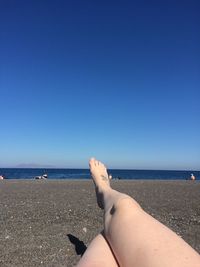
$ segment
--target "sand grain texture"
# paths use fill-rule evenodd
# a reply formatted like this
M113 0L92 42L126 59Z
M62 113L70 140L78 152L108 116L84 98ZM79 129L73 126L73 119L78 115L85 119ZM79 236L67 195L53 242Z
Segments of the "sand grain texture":
M25 180L6 180L0 182L0 266L26 266L30 267L37 266L64 266L71 267L75 265L84 249L90 242L95 235L102 230L102 211L97 207L92 181L49 180L45 181ZM134 197L141 205L144 209L184 238L193 248L200 252L200 182L182 181L127 181L117 180L112 182L113 187Z

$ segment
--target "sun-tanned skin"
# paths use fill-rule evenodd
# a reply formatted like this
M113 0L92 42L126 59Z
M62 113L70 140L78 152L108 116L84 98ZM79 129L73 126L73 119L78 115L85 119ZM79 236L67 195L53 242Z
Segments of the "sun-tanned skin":
M94 239L78 264L77 267L118 267L116 266L125 267L200 267L200 255L188 245L184 240L179 237L172 231L145 212L136 201L127 195L114 190L110 187L110 183L105 165L93 158L90 161L90 167L91 173L95 186L97 201L100 208L104 209L104 235L99 235Z

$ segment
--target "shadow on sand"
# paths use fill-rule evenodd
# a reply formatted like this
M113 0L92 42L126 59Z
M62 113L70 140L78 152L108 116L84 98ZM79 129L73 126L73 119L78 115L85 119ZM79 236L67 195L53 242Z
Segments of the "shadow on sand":
M71 243L75 246L75 250L77 254L77 255L81 255L82 256L86 250L87 248L83 241L80 240L76 237L70 234L67 234L68 237Z

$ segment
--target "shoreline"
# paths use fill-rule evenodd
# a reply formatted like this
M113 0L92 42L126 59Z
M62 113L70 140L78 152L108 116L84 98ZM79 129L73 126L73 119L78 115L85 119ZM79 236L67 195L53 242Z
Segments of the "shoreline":
M156 180L189 180L195 176L196 180L200 180L200 171L169 170L147 170L113 169L108 169L108 175L112 175L113 179L120 180ZM37 177L42 177L43 175L47 175L49 179L59 179L63 180L67 179L79 179L77 178L86 179L90 179L91 177L89 169L29 169L31 168L23 169L0 169L0 175L2 175L8 179L33 179Z
M200 182L200 179L190 180L192 179L156 179L158 178L153 179L133 178L112 178L112 182L118 181L127 182L125 181L129 182L133 181L140 182L138 181L155 182L159 181L162 182L198 182L196 183ZM1 180L0 181L0 182L7 181L42 181L40 180L47 181L68 181L75 181L73 182L80 181L91 181L91 177L89 178L48 178L44 179L28 178L5 178Z
M0 265L3 266L66 266L71 267L75 265L80 257L79 253L75 248L76 245L88 246L90 242L102 229L102 218L103 212L97 207L92 180L74 179L64 180L50 179L45 180L23 179L7 179L0 182L0 220L1 226L0 241ZM113 188L128 194L137 200L145 211L172 229L195 249L200 253L200 193L200 184L197 180L195 182L183 180L113 180L111 184ZM70 235L74 237L70 240Z

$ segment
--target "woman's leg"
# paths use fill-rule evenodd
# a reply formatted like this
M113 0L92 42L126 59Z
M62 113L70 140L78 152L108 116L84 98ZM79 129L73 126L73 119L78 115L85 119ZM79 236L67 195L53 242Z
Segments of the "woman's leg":
M104 165L94 159L90 159L90 166L91 172L95 186L97 197L97 201L100 207L104 209L105 212L104 219L105 236L111 247L120 266L127 267L139 267L164 267L168 266L173 267L200 267L200 255L188 245L184 240L179 237L172 231L142 210L138 203L127 195L117 192L110 187L107 171Z
M77 267L118 267L118 265L112 252L107 242L103 236L102 234L99 234L91 243L83 255L78 264Z

